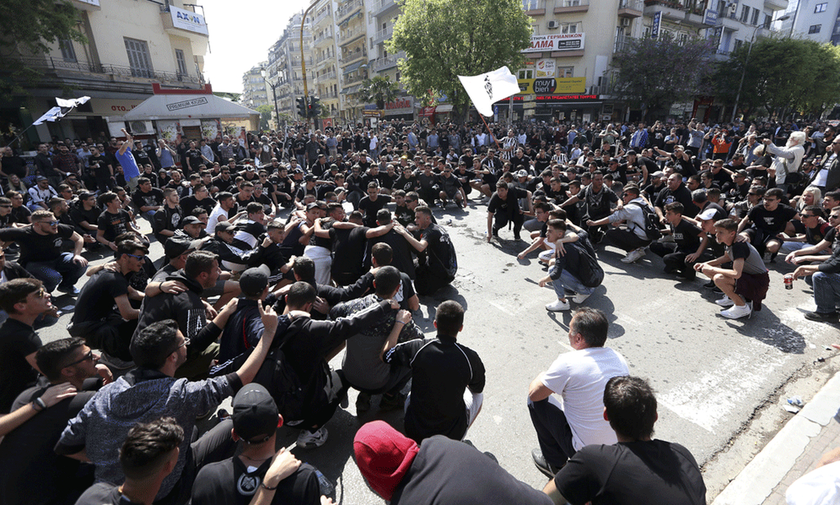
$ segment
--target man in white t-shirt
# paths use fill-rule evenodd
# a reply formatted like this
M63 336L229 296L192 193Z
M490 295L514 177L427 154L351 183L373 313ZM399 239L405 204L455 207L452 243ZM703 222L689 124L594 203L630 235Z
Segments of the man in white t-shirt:
M529 389L528 409L541 446L531 452L537 468L552 478L578 450L589 444L615 444L618 439L603 415L604 408L603 396L606 383L611 377L629 375L628 365L623 357L612 349L605 347L609 324L605 314L597 309L581 307L575 313L570 323L569 340L574 351L559 355L547 371L540 373L532 382ZM552 395L556 394L562 397L562 404Z

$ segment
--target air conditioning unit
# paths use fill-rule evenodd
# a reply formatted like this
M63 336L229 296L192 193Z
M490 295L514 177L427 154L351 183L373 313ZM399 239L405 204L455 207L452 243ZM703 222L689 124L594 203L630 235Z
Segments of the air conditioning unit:
M632 21L631 20L630 18L622 18L621 21L621 26L624 27L628 27L630 26Z
M132 134L148 134L154 132L154 128L151 121L141 121L130 121L129 126Z
M727 7L727 11L729 15L735 15L737 11L738 5L737 3L729 3Z
M558 29L560 25L561 24L557 21L555 20L552 20L548 21L548 29Z

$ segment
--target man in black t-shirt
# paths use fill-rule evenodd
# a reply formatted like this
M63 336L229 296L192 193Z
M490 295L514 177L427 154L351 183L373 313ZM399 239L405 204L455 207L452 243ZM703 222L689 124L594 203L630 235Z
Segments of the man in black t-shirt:
M512 221L514 228L513 229L515 240L520 241L520 232L524 222L524 216L522 210L519 205L519 199L527 196L526 191L520 188L512 187L504 181L500 180L496 183L496 192L492 195L488 204L487 217L487 242L491 241L493 237L498 237L498 231Z
M261 384L251 384L242 388L233 399L233 436L236 441L243 440L243 451L238 456L205 466L198 473L192 492L192 505L248 505L258 493L272 503L292 503L296 505L318 505L321 494L315 468L296 459L294 455L284 449L275 451L277 429L283 422L275 403L268 391Z
M68 332L73 336L84 338L88 344L124 361L131 361L132 357L128 347L136 327L140 311L132 307L129 299L142 301L143 297L135 289L130 289L127 275L141 271L148 251L142 243L132 240L120 241L116 254L116 272L106 267L94 275L83 287L79 296Z
M131 215L121 207L118 195L112 192L106 192L99 197L99 204L104 209L97 220L97 231L96 240L112 250L118 250L114 241L118 235L130 231L138 231L133 225L131 221Z
M137 189L132 196L132 202L138 211L151 222L153 222L155 212L160 209L163 204L164 196L162 191L157 188L153 188L150 179L143 177L139 177Z
M395 225L395 230L404 237L408 242L418 253L418 264L416 269L415 286L417 293L421 295L430 295L451 283L454 279L458 269L456 252L446 230L433 222L431 210L427 207L417 207L415 211L416 223L420 232L420 240L415 239L411 233L400 225Z
M19 278L0 284L0 307L8 314L8 318L0 327L0 414L8 413L13 402L18 394L37 380L38 374L36 368L35 353L42 344L33 327L35 320L41 315L52 308L50 297L39 280L28 278Z
M763 205L755 205L739 223L738 230L741 237L747 239L762 256L767 251L773 259L781 247L783 240L780 236L784 231L788 222L796 216L796 211L792 208L781 203L781 199L784 194L780 188L772 188L765 192Z
M677 173L671 173L668 177L667 182L667 186L659 192L654 202L654 208L662 224L667 225L667 221L664 215L664 208L666 204L674 202L683 203L685 215L693 218L698 212L698 208L693 204L690 190L683 184L682 177Z
M553 503L551 499L541 492L516 479L494 461L469 445L438 435L427 439L418 447L417 443L397 431L385 422L378 420L367 423L356 432L353 444L356 462L362 475L374 492L392 505L425 503L446 504L481 503L548 505Z
M93 481L93 467L56 454L53 449L68 421L75 417L102 384L99 374L109 378L110 374L104 365L98 365L99 356L77 338L65 338L43 345L34 355L39 368L51 384L35 386L24 391L15 399L12 410L27 407L37 411L29 420L4 437L0 450L0 503L7 505L54 504L59 505L71 505ZM37 475L38 485L26 486L20 484L29 480ZM42 410L36 399L40 399L48 408Z
M706 503L706 490L700 470L694 458L686 448L678 444L652 439L654 425L657 419L657 403L653 391L645 380L630 376L612 377L607 383L604 392L605 417L618 438L618 443L613 445L589 445L578 451L547 485L544 491L556 503L582 504L587 502L623 505L650 503L654 496L657 503L702 505Z
M94 237L98 231L97 226L98 219L101 214L101 210L96 206L96 196L92 193L82 193L77 201L72 204L69 211L69 216L74 226L77 233Z
M674 239L672 244L655 241L650 244L650 250L663 258L665 265L665 273L676 273L679 279L689 281L696 277L696 273L691 265L698 260L705 249L705 235L702 230L690 221L683 219L683 205L678 202L673 202L665 206L665 216L668 222L670 231ZM712 214L714 209L709 209Z
M53 213L43 210L32 213L32 225L22 228L9 228L0 230L0 242L17 242L21 248L20 263L36 278L42 281L47 292L51 292L57 288L63 293L79 294L74 285L84 273L87 266L87 260L80 255L85 241L70 226L59 224ZM63 253L61 249L63 239L71 239L74 243L74 252Z
M167 188L163 191L164 199L164 205L154 214L153 221L153 230L155 238L163 245L167 239L174 235L175 231L180 228L181 222L186 215L179 205L180 198L177 192L174 188Z
M376 227L377 215L378 211L384 208L387 204L391 202L391 196L387 195L380 195L380 190L377 182L372 181L367 184L367 195L361 199L358 206L358 210L362 212L364 216L364 225L370 227Z

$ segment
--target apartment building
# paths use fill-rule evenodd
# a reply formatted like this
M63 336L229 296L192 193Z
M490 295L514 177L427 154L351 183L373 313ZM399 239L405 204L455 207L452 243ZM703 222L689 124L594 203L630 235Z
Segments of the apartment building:
M310 50L314 53L314 69L315 91L313 95L319 97L322 108L331 117L339 116L340 105L341 75L339 70L337 37L338 33L334 18L335 8L333 0L320 0L310 14L313 36Z
M785 18L781 24L780 33L792 37L813 40L820 43L830 42L834 45L840 44L840 0L791 0L784 13L779 19Z
M352 122L359 118L364 107L363 103L355 97L363 82L369 77L367 41L367 30L365 0L339 0L334 16L338 35L338 64L342 77L342 83L340 93L340 109L342 119L347 122Z
M270 104L269 97L267 92L266 75L268 64L267 62L262 62L247 71L243 74L243 92L239 100L240 103L254 110L261 106Z
M397 65L399 60L405 58L406 54L402 51L393 54L388 52L384 44L392 37L394 25L401 13L401 6L394 0L370 0L368 4L368 37L370 52L369 67L372 76L379 76L386 77L399 86L400 95L395 101L385 104L385 109L378 112L382 119L405 119L410 120L414 118L415 108L414 98L406 93L400 81L400 73ZM375 109L375 104L370 104L366 107Z
M296 120L300 119L297 109L295 98L304 95L303 67L302 60L305 65L308 87L313 85L313 72L314 64L312 44L312 25L307 15L307 21L303 27L303 46L301 44L301 23L303 16L302 12L296 14L291 18L278 41L269 49L268 62L266 69L266 83L269 100L279 114L288 116ZM315 93L310 87L310 95ZM303 47L303 55L300 48Z
M172 88L197 89L204 86L202 70L208 46L208 28L200 7L180 0L168 0L163 3L149 0L70 0L80 13L80 28L88 40L84 44L70 40L63 40L55 44L46 55L18 54L23 63L42 72L44 76L36 86L28 89L31 96L14 105L14 112L7 107L0 112L5 117L17 115L21 126L25 127L55 105L55 97L90 96L91 100L71 113L60 122L49 123L30 129L26 140L31 144L57 137L82 138L117 134L108 125L122 125L121 116L151 96L153 82ZM69 93L63 91L67 87L74 89Z

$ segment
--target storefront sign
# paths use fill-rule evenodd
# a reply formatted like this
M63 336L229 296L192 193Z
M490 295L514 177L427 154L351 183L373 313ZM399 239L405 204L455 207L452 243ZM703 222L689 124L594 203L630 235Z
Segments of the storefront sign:
M703 23L707 25L713 26L717 24L718 14L717 10L710 9L706 9L704 15L704 19Z
M530 47L522 52L524 53L545 52L568 51L575 51L584 49L584 33L577 33L573 34L532 35Z
M208 102L207 98L203 97L199 97L193 99L176 102L166 105L168 111L172 111L184 109L194 107L201 105L207 104Z
M424 117L430 117L434 116L436 108L437 107L423 107L421 111L419 115L419 116Z
M535 68L536 72L535 76L538 78L551 78L555 77L556 73L556 64L554 60L546 59L541 59L536 62Z
M400 98L392 102L385 103L384 115L393 115L412 114L414 111L414 98L409 96Z
M173 26L180 29L209 36L207 25L203 16L191 11L180 9L170 5L170 12L172 19Z
M650 33L650 38L655 39L658 37L661 21L662 12L659 11L654 14L653 19L652 25Z
M553 78L531 79L522 79L518 80L520 91L519 95L532 94L577 94L585 92L586 81L585 77L571 78Z

